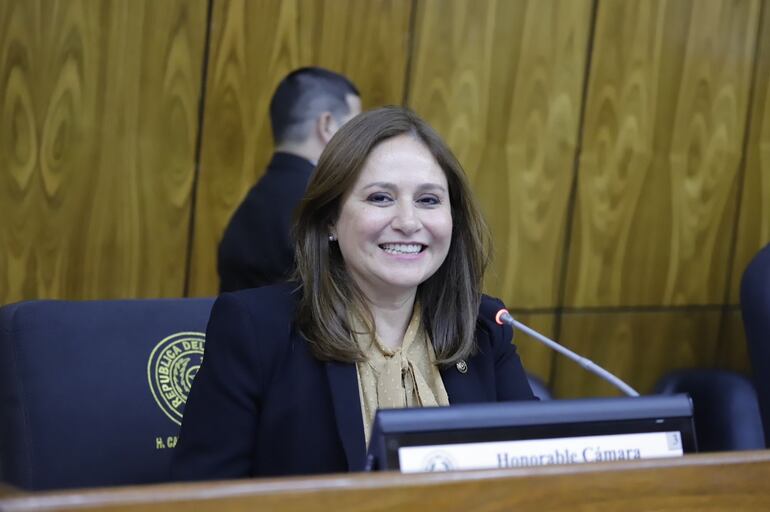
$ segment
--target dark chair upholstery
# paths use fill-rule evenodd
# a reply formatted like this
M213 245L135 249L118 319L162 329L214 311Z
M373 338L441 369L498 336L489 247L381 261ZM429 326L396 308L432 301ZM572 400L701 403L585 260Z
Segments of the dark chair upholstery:
M534 395L541 400L550 400L553 398L550 390L545 382L538 377L534 375L528 373L527 378Z
M765 435L766 442L770 447L770 244L759 251L744 271L741 284L741 308L749 355L763 419L766 428Z
M36 301L17 303L0 308L0 454L3 480L25 489L47 489L153 483L167 480L171 453L176 437L187 391L201 361L205 330L213 299L157 299L101 301Z
M655 389L657 393L664 394L688 393L692 398L694 409L694 420L699 451L706 452L736 450L764 449L765 445L759 408L754 388L749 379L736 373L720 370L691 369L673 372L663 377L657 384Z

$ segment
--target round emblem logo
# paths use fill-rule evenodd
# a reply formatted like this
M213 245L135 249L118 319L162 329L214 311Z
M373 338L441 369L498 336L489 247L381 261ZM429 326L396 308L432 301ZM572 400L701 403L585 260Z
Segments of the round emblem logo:
M426 457L424 461L424 471L429 472L441 472L453 470L455 468L455 464L452 458L448 454L440 452L433 452Z
M196 332L180 332L169 336L159 342L151 352L148 363L148 380L151 391L156 402L161 409L174 423L181 425L183 410L193 380L202 362L205 342L205 334Z

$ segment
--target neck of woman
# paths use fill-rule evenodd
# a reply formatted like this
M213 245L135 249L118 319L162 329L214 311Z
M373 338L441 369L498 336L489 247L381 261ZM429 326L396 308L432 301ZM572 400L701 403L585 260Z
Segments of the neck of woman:
M376 332L383 344L387 347L394 350L401 346L405 332L412 316L416 293L414 292L404 296L384 301L375 301L369 300L368 305L373 316Z

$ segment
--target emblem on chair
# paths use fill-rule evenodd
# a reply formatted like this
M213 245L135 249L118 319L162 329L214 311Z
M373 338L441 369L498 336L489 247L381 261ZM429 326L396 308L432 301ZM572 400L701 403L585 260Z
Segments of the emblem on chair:
M164 338L155 346L150 355L147 368L149 385L154 398L157 404L161 409L174 423L181 425L183 410L192 382L196 375L203 358L205 339L205 334L197 332L179 332Z

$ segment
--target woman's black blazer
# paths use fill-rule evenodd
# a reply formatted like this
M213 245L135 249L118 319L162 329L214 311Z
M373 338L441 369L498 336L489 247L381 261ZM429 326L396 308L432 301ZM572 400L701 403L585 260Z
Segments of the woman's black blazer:
M189 395L172 465L172 477L179 480L198 480L358 471L364 468L366 451L355 363L320 362L312 354L307 343L294 325L297 294L289 283L221 295L214 304L207 330L204 358ZM493 317L503 303L484 295L476 328L479 351L467 361L467 372L461 373L454 365L440 371L451 404L534 399L514 345L510 327L497 325Z

